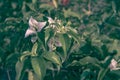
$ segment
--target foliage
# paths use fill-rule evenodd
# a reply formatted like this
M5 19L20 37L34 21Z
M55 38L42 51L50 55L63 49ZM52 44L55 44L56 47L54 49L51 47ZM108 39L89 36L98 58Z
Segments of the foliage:
M74 0L76 1L68 0L10 0L0 0L0 28L1 26L0 33L0 45L0 76L1 80L120 80L119 60L120 56L120 33L119 35L120 29L120 10L119 6L120 0Z

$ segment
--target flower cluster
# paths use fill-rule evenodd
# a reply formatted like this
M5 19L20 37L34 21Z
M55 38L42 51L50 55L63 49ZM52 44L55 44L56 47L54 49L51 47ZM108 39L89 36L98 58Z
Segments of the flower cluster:
M56 47L61 47L62 45L60 41L59 42L59 37L55 36L51 38L48 43L49 50L52 51L56 49ZM50 17L48 17L49 26L46 28L51 28L55 30L55 32L59 33L57 32L61 29L59 27L61 24L61 20L59 20L55 18L55 20L54 20ZM57 25L56 26L56 24L57 24Z
M51 17L47 17L48 19L48 21L49 25L47 27L46 24L47 22L38 22L37 20L33 19L33 18L32 16L29 20L29 27L26 31L25 36L25 38L31 35L36 35L31 38L31 42L34 42L32 43L36 42L36 41L38 38L37 33L39 32L46 26L45 30L46 29L47 31L47 28L51 28L55 30L58 30L54 32L58 32L59 31L58 26L55 25L56 22L59 26L61 23L61 21L56 19L54 21ZM55 36L51 38L48 43L49 50L51 51L55 49L55 47L61 47L62 45L60 42L58 37Z
M29 27L26 31L25 36L25 38L31 35L35 34L36 35L38 31L39 33L43 28L44 26L45 28L46 22L39 22L31 17L29 20ZM34 42L37 40L37 36L36 36L35 36L31 38L31 41Z

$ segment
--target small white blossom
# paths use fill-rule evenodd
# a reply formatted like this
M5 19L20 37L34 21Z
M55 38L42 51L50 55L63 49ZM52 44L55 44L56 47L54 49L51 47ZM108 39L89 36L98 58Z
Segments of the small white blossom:
M56 22L50 17L47 17L48 19L49 24L54 23Z
M38 22L34 19L31 17L29 20L29 27L26 31L25 36L25 38L33 34L37 34L36 33L41 31L42 29L46 24L46 22Z
M120 69L120 68L116 67L118 66L118 62L114 59L112 59L110 64L109 67L112 72L112 70L116 70Z
M50 24L49 29L50 27L55 28L57 26L53 23L55 23L55 19L54 21L51 17L46 17L48 18L49 26Z

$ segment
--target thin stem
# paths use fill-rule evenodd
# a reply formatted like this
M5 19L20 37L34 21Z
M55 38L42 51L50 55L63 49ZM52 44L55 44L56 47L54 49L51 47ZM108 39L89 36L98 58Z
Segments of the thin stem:
M7 70L8 80L11 80L9 72L9 70Z

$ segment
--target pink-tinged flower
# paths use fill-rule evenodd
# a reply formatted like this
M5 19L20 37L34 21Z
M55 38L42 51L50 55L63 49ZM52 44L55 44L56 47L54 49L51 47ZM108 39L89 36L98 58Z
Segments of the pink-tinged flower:
M118 62L114 59L112 59L110 64L109 67L112 72L112 70L116 70L120 69L120 68L116 67L118 66Z
M26 32L25 34L25 38L33 34L37 34L36 33L41 31L42 29L46 24L46 22L39 22L31 17L29 20L29 27Z
M58 38L56 37L52 38L51 38L48 43L49 50L52 51L56 49L56 47L61 47L62 45Z
M58 38L56 36L54 40L55 42L54 43L56 47L61 47L62 45Z
M36 31L29 28L28 28L25 34L25 38L29 36L29 35L36 34Z

